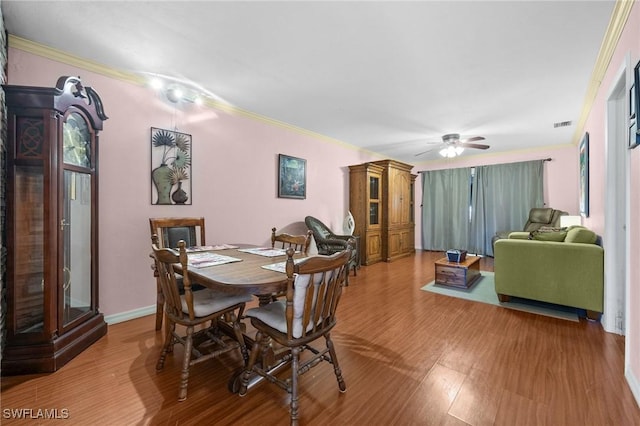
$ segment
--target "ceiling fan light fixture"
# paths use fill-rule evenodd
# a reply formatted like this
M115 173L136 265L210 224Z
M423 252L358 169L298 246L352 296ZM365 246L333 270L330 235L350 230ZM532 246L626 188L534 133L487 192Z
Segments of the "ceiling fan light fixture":
M464 150L464 148L459 146L456 147L452 146L448 146L439 151L439 153L442 157L449 158L453 158L459 155L461 155Z

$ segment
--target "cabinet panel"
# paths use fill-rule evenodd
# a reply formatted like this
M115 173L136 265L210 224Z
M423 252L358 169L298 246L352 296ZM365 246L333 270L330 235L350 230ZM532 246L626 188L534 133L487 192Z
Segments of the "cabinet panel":
M12 296L11 300L15 324L15 334L25 333L42 332L44 327L44 180L43 167L23 167L15 168L15 221L14 229L19 238L15 239L13 264L15 269Z
M411 254L415 252L414 230L413 226L405 229L400 232L401 247L401 251L402 255L406 255Z
M371 163L367 163L355 166L350 166L350 211L354 217L355 227L354 234L361 237L361 264L368 265L380 261L382 257L382 236L381 231L384 218L384 201L382 167Z
M410 204L409 190L411 185L410 182L410 174L407 172L394 169L391 169L389 173L389 197L390 201L389 210L389 226L408 224L410 221L410 214L409 210Z
M388 239L387 262L398 256L402 254L402 236L401 232L397 231L390 231L389 234Z
M367 232L365 240L366 242L366 253L365 257L364 264L367 265L380 261L382 258L382 241L380 232Z

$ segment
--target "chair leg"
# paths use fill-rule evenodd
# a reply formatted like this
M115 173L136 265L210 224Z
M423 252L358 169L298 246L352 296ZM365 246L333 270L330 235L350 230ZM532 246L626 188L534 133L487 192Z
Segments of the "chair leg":
M163 291L162 293L161 285L159 279L157 279L157 298L156 317L155 330L160 330L162 327L163 318L164 314L164 305L165 301Z
M290 412L291 426L298 426L298 413L299 409L298 394L299 363L300 348L298 347L292 347L291 350L292 359L291 370L291 395Z
M178 399L180 402L186 400L187 396L187 390L189 374L189 369L191 361L192 352L193 346L193 333L194 329L192 325L186 328L186 333L184 349L184 353L182 369L180 385Z
M243 359L244 364L247 365L249 359L249 355L246 346L243 333L242 332L240 324L240 319L242 315L244 308L241 307L239 312L237 316L233 313L231 313L231 317L233 328L236 338L238 341Z
M175 323L171 322L172 321L167 321L164 340L164 344L159 358L156 365L156 370L162 370L164 365L165 359L168 353L172 352L174 343L174 339L173 334L175 330Z
M256 364L258 356L262 351L262 347L264 340L262 333L259 330L256 334L254 343L251 350L249 358L244 371L241 376L241 380L240 387L238 393L239 396L245 396L247 392L248 385L254 365Z
M325 334L326 342L328 348L334 368L334 373L335 373L339 388L342 393L346 392L346 387L338 361L334 346L329 333Z

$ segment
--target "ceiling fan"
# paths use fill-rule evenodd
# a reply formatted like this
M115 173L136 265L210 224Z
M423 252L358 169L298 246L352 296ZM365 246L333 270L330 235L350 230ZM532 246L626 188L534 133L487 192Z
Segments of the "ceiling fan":
M481 136L477 136L464 139L460 139L460 135L456 133L442 135L442 141L438 146L415 155L418 156L425 154L434 150L439 150L441 156L451 158L461 154L465 148L479 149L484 150L488 149L491 146L484 144L478 144L473 142L484 140L486 139Z

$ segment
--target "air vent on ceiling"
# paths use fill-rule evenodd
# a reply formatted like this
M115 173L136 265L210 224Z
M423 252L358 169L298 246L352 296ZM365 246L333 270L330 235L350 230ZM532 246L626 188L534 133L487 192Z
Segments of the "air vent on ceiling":
M572 125L572 121L566 121L562 122L558 122L554 123L553 127L555 128L571 126Z

